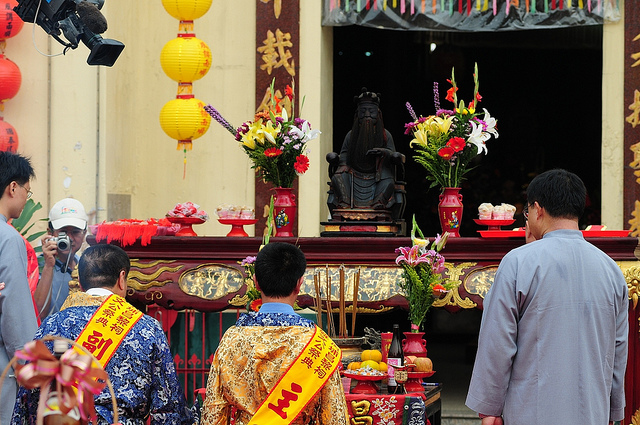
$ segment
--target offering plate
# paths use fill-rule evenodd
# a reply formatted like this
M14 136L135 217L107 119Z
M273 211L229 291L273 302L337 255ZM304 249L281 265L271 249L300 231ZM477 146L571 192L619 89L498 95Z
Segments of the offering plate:
M350 373L350 371L344 371L343 374L346 377L356 380L357 382L356 386L350 391L353 394L378 394L378 388L374 381L379 381L386 377L386 375L381 375L377 376L373 375L361 375L353 373Z
M488 226L488 230L501 230L500 227L503 226L507 226L513 224L515 221L515 219L496 220L474 219L474 222L479 225Z
M218 220L221 224L226 225L231 225L232 227L230 232L225 236L230 237L247 237L249 236L246 232L243 227L245 225L252 225L257 223L258 219L243 219L239 218L231 219L225 219L219 218Z
M198 236L195 232L192 227L194 225L201 224L205 222L205 220L201 218L197 217L166 217L169 222L180 225L180 229L175 233L175 236Z

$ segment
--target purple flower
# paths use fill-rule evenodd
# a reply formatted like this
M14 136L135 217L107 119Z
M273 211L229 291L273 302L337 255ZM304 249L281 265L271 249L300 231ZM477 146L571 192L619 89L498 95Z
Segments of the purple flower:
M414 121L417 120L417 116L414 110L408 101L407 103L406 101L406 106L408 111L410 115ZM407 134L406 132L405 134Z
M405 126L405 130L404 134L406 135L410 134L413 130L413 129L416 125L416 123L412 122L410 123L406 123Z
M246 258L242 260L240 264L241 266L245 266L253 264L256 260L257 257L255 256L247 256Z
M434 82L433 88L434 94L434 103L435 109L436 111L440 110L441 106L440 105L439 90L439 86L438 82Z
M232 134L237 137L237 131L212 105L208 104L209 105L204 106L205 111L220 124Z
M426 263L431 264L431 258L426 254L421 254L419 246L415 245L411 247L399 247L400 255L396 259L396 264L400 265L403 262L413 267L421 263Z

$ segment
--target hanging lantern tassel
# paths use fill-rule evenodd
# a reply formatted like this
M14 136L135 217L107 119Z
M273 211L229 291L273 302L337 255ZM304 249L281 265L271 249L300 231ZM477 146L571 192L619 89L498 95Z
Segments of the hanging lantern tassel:
M178 142L177 149L178 149L182 148L184 156L183 161L183 179L185 179L186 175L187 155L187 151L193 150L192 149L192 141L190 140L179 140Z

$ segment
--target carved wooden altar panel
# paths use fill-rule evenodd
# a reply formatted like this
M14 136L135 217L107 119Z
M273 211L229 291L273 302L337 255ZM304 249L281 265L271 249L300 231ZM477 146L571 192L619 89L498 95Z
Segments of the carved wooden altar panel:
M129 278L129 298L140 305L157 304L166 308L181 310L187 308L203 311L219 311L244 305L247 301L243 297L247 288L244 279L244 270L238 263L247 256L257 254L261 242L261 238L189 237L153 237L150 245L143 247L139 242L125 248L132 260L132 268ZM345 266L347 309L353 298L352 282L354 271L360 270L358 298L358 311L367 312L382 311L396 307L406 308L406 302L397 283L402 277L402 270L395 265L395 248L410 245L410 238L272 238L298 245L306 255L308 264L298 303L302 307L313 306L315 297L314 274L319 275L322 288L326 288L326 277L331 277L333 303L338 304L339 267ZM482 301L491 284L501 258L510 250L525 243L520 239L451 238L442 252L447 261L443 277L459 282L459 287L434 305L452 311L464 308L482 308ZM589 240L617 261L623 269L631 267L636 260L634 253L638 242L636 238L593 238ZM95 238L89 237L89 244L95 244ZM323 299L327 291L323 289Z

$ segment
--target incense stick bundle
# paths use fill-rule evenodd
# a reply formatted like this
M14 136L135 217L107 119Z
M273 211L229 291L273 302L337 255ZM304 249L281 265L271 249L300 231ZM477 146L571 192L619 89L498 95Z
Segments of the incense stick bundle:
M329 276L328 265L325 269L325 275L327 287L327 291L326 295L327 297L326 301L327 309L327 331L330 337L334 338L336 336L333 318L331 303L332 294L331 281L331 277Z
M357 306L359 290L360 268L359 268L354 272L353 279L353 292L352 313L351 336L355 338L355 326L356 322Z
M322 329L322 306L321 293L319 279L319 275L316 271L314 274L315 302L316 306L316 311L317 323L320 329Z

